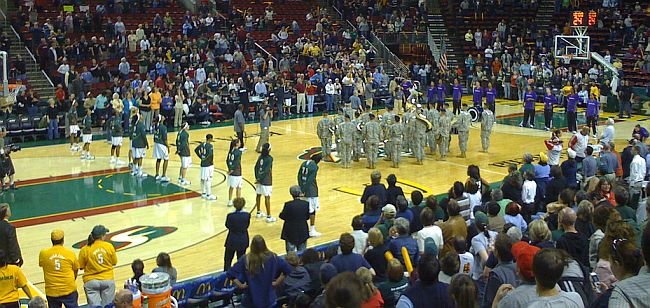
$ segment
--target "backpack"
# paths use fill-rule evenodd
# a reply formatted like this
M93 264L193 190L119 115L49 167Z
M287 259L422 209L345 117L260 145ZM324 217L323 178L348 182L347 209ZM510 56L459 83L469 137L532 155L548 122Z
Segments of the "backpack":
M580 267L583 277L561 277L557 284L559 285L560 289L566 292L574 292L579 294L583 301L585 307L590 306L594 299L594 291L590 279L590 273L588 268L576 261Z

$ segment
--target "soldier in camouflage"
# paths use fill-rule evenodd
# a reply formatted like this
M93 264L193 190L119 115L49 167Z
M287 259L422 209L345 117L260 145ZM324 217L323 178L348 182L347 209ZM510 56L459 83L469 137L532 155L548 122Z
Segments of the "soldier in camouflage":
M404 127L400 120L401 120L399 116L395 114L394 119L394 123L390 126L388 138L391 145L391 152L390 156L392 161L392 168L398 168L401 160L401 152L403 133Z
M336 149L337 155L341 156L340 155L340 142L341 138L340 131L339 129L341 124L344 123L344 116L342 108L338 108L338 112L337 116L333 119L334 135L334 140L336 145Z
M431 130L427 132L427 140L426 142L430 150L430 154L435 154L437 150L437 146L436 142L438 133L439 135L439 130L436 124L438 123L439 113L437 109L432 107L433 104L427 104L428 110L426 113L426 117L433 126Z
M412 121L413 129L412 135L413 141L413 153L415 157L418 164L422 165L425 154L424 151L427 135L427 124L423 121L417 118L420 117L426 117L423 110L421 105L417 103L417 108L414 115L416 115Z
M456 128L458 132L458 139L460 151L461 152L458 157L462 158L466 158L466 154L469 135L469 130L471 123L471 115L467 111L467 104L463 104L462 108L460 113L454 117L452 126Z
M323 118L318 122L317 127L317 134L321 142L321 148L323 156L326 161L331 161L330 156L331 158L331 146L332 132L333 124L329 117L327 112L323 112Z
M487 153L490 145L490 138L494 123L494 115L492 111L486 105L482 113L481 118L481 137L482 151Z
M351 121L350 117L346 114L344 117L344 122L339 125L336 132L340 135L339 147L341 147L336 149L341 159L341 162L344 168L350 168L352 159L353 151L353 147L355 139L354 135L356 134L357 130L355 126Z
M413 110L409 108L405 108L405 110L402 119L404 131L403 134L403 141L402 146L404 151L412 153L412 143L413 127L414 115Z
M392 148L391 150L392 144L388 137L390 136L389 131L391 126L394 122L394 118L395 114L393 111L393 107L387 104L386 108L386 112L383 113L381 120L381 127L383 132L383 136L389 140L385 140L384 151L386 155L385 160L390 162L392 153Z
M451 129L451 116L447 115L446 110L447 106L440 110L439 117L437 123L438 124L433 126L437 128L437 138L436 142L439 150L440 155L439 160L445 160L448 153L448 149L449 145Z
M366 123L363 130L366 145L367 153L366 151L368 166L367 164L367 168L374 169L376 165L378 155L379 145L381 138L382 133L381 128L379 124L375 119L375 115L370 112L369 117L370 121Z
M353 123L355 129L353 137L353 144L352 148L353 152L352 157L353 161L358 162L362 156L363 140L362 126L365 124L361 121L359 112L356 112L354 117L351 122Z

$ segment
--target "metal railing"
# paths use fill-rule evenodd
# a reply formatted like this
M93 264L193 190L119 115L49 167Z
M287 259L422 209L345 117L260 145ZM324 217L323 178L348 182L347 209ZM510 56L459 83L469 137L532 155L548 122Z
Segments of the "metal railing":
M383 32L375 31L374 33L384 44L389 45L410 44L423 43L427 42L428 37L426 32Z
M263 47L259 44L260 43L255 42L255 46L261 51L268 57L269 57L277 64L278 61L276 57L275 57Z
M383 59L392 66L395 74L402 77L408 78L409 73L409 69L400 59L371 31L366 38L369 42L372 48L375 52L377 56ZM339 9L335 6L331 6L336 12L339 15L340 19L347 23L349 27L355 30L360 33L357 27L347 20Z

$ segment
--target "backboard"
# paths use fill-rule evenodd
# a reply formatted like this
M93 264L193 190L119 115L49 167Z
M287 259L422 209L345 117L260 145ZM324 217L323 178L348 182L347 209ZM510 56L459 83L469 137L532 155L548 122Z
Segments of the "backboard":
M560 59L564 59L566 63L571 60L590 60L590 37L585 35L559 35L554 37L554 54L555 58Z

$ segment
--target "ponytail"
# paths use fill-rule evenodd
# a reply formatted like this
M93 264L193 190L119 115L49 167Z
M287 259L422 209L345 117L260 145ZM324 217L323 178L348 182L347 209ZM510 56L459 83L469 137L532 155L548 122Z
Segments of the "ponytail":
M87 246L91 246L95 241L95 239L92 234L93 233L89 234L87 242Z
M488 225L486 224L482 224L480 227L481 230L482 228L482 231L486 238L490 239L491 237L488 229Z

